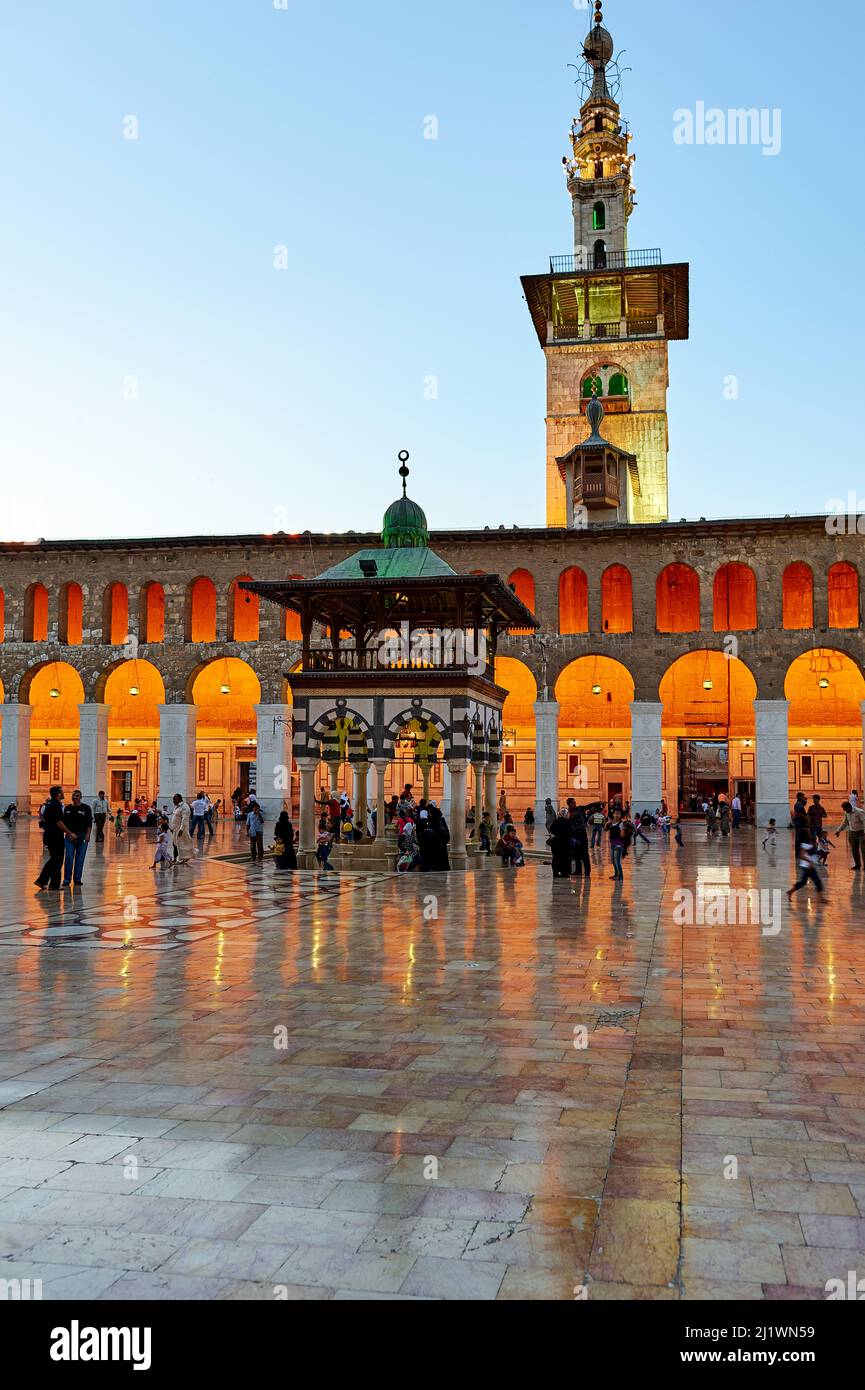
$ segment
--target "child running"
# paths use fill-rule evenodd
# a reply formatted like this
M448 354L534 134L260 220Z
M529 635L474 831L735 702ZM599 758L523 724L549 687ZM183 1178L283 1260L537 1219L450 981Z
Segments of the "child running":
M815 846L807 840L800 847L798 859L798 868L799 874L796 884L788 891L787 896L789 900L809 882L812 882L818 894L823 895L823 885L818 871L819 865Z
M767 850L767 844L771 843L772 847L775 848L777 843L777 821L773 818L768 823L766 836L762 843L763 850Z
M153 871L160 865L164 868L173 864L171 843L168 820L163 818L159 824L154 861L150 867Z

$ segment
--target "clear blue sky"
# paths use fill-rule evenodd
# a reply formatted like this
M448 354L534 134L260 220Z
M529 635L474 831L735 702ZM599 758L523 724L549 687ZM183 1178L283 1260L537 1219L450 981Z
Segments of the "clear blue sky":
M272 0L5 0L0 13L0 439L3 539L373 528L397 490L396 451L412 450L412 491L436 527L544 523L544 364L518 281L572 248L572 224L561 164L578 99L571 72L589 13L569 0L368 0L291 0L279 11ZM691 342L671 345L671 515L688 517L817 511L865 482L861 451L862 261L861 6L849 0L822 7L799 0L736 4L608 0L605 19L626 59L622 106L634 133L638 202L630 242L691 263ZM672 113L695 104L781 108L783 149L775 159L752 147L677 147ZM137 142L122 138L127 115L141 123ZM724 378L739 378L739 400L724 400ZM423 139L426 116L439 119L439 140ZM288 270L272 268L277 245L287 246ZM424 399L426 377L439 378L438 400ZM134 376L139 399L123 399Z

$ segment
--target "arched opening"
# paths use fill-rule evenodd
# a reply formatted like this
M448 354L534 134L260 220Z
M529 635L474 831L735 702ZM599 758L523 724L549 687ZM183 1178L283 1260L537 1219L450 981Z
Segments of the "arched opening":
M714 584L714 631L721 632L751 631L757 629L757 584L755 572L748 566L740 563L731 563L722 567L716 574Z
M604 392L603 381L600 375L594 375L590 374L583 380L582 387L582 398L587 401L594 396L602 396Z
M595 242L593 256L595 269L602 269L606 268L608 259L606 241L599 240Z
M723 652L703 650L687 654L669 667L660 684L666 794L669 805L688 813L698 813L704 800L722 792L730 796L738 791L747 809L756 799L755 711L757 684L749 668L739 659L726 657Z
M79 584L72 582L63 586L60 593L59 618L59 639L62 644L77 646L83 642L83 590Z
M236 658L220 658L202 667L192 682L191 701L198 709L196 743L196 790L204 790L215 800L221 798L226 805L233 789L239 786L245 794L255 789L257 724L254 706L261 702L261 688L257 675L247 663ZM262 795L271 794L262 788Z
M622 565L612 565L603 573L601 585L602 623L604 632L612 634L625 634L633 632L633 586L630 571Z
M140 603L140 632L142 641L146 644L161 644L165 638L165 623L166 603L164 587L159 583L151 582L142 587Z
M63 662L48 662L27 673L21 682L19 700L32 706L30 733L30 790L35 806L42 803L50 786L61 784L69 794L78 785L79 707L85 700L83 683L79 674L71 665Z
M30 643L39 643L46 642L48 637L48 620L49 606L48 591L42 583L38 582L30 585L25 594L24 611L24 641Z
M630 761L631 707L635 695L634 681L626 667L608 657L592 656L578 659L565 668L556 684L555 697L559 704L559 785L561 802L571 795L579 802L609 801L619 795L626 801L630 791Z
M127 642L129 633L128 617L129 613L128 592L125 584L113 583L106 588L103 603L103 640L107 645L122 646Z
M217 598L215 585L209 578L199 577L190 585L188 593L187 640L193 643L209 643L216 640L217 611Z
M818 793L826 807L834 816L853 788L862 789L862 704L865 700L865 678L859 665L847 653L827 648L818 648L804 653L791 664L785 680L785 696L789 703L789 775L791 796L802 790L809 797Z
M860 613L859 576L858 571L851 563L839 562L830 568L828 578L829 627L833 629L857 629L860 625Z
M244 575L232 583L230 593L229 612L230 616L229 639L238 642L255 642L259 640L259 598L257 594L252 594L240 587L241 582L251 580L252 576Z
M606 229L606 209L605 205L601 200L595 203L593 210L593 231L602 231Z
M143 811L156 797L158 787L160 722L158 706L166 702L164 682L158 669L147 660L135 659L119 663L100 683L100 698L109 708L108 733L108 792L112 805L129 803L131 808L139 802Z
M658 577L656 585L656 623L658 631L664 633L700 632L701 625L699 576L691 567L681 563L673 563L665 568Z
M585 633L589 631L588 581L585 572L577 567L572 567L561 574L559 584L559 632L563 635Z
M596 160L594 163L594 177L597 179L604 179L604 160Z
M525 808L535 803L535 721L534 706L538 698L537 682L531 670L522 662L513 658L498 656L495 665L495 679L497 684L508 691L502 714L502 758L500 788L507 798L509 808L515 816L524 814Z
M785 630L805 630L814 628L814 576L811 567L803 562L794 562L784 572L782 584L783 624Z
M531 612L535 612L535 582L531 573L523 568L512 573L509 578L508 583L521 601ZM522 633L530 631L530 629L514 630Z

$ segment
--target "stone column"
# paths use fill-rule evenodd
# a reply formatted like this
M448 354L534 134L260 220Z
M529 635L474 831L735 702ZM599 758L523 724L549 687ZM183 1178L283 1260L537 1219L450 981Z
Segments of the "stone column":
M195 734L197 722L197 707L193 705L172 704L158 706L160 718L159 783L158 795L162 802L170 804L172 797L178 793L187 798L195 795Z
M316 801L315 782L319 764L316 758L299 758L297 762L300 774L299 850L310 855L314 853L317 835Z
M536 727L536 801L535 810L536 822L542 826L545 822L545 801L550 798L557 812L561 809L559 803L559 702L546 700L534 704Z
M372 764L376 773L376 840L383 840L386 832L387 812L386 779L389 763L387 759L374 759Z
M759 827L765 827L771 818L776 819L780 829L786 828L790 821L789 754L789 702L785 700L763 701L758 699L754 703L756 717L757 821Z
M100 791L108 791L108 729L110 706L102 703L79 704L79 752L78 783L84 802L90 803Z
M8 703L0 705L0 717L2 721L2 730L0 762L0 799L4 811L8 805L15 803L20 814L28 814L30 809L30 727L33 708L28 704Z
M443 784L442 795L440 803L440 808L446 821L450 823L452 800L452 787L450 770L446 760L443 764Z
M663 794L662 745L661 733L663 708L662 703L646 702L636 702L631 705L632 724L631 775L631 803L633 812L636 816L646 809L652 814L661 804Z
M475 808L475 827L476 833L481 821L484 805L484 770L485 764L481 762L472 762L473 784L472 796Z
M360 828L364 839L368 838L367 816L368 808L368 783L369 763L361 762L352 765L354 777L353 798L354 824Z
M448 763L450 771L451 783L450 848L454 856L466 856L466 780L469 765L467 761L453 760Z
M490 763L486 765L485 776L485 790L484 809L489 812L494 827L495 828L498 804L498 779L501 765L497 763Z
M256 768L257 774L256 794L271 828L282 811L290 808L292 755L291 750L291 707L281 703L254 705L257 722Z

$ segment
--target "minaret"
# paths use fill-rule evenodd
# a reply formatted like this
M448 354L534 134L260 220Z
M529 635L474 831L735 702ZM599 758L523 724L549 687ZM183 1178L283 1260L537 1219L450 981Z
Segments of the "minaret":
M613 38L603 25L602 0L595 0L594 26L584 42L583 57L594 73L590 95L581 108L579 121L575 120L571 134L573 158L565 161L574 217L575 261L586 268L624 267L627 248L628 220L635 204L631 172L634 157L627 152L631 136L623 129L620 108L609 89L607 71L614 54Z
M603 0L594 0L593 24L583 44L588 94L571 132L572 158L563 160L574 215L574 254L551 257L549 274L522 277L523 288L536 333L547 358L547 525L553 528L663 522L668 518L668 343L689 337L689 270L687 264L665 264L659 249L633 250L628 245L628 223L635 205L629 135L623 126L618 99L618 75L613 38L604 26ZM586 412L594 399L603 406L606 475L602 489L594 472L601 454ZM580 486L587 488L584 506L579 503ZM595 453L589 456L583 447L591 439ZM612 468L611 451L619 461Z

